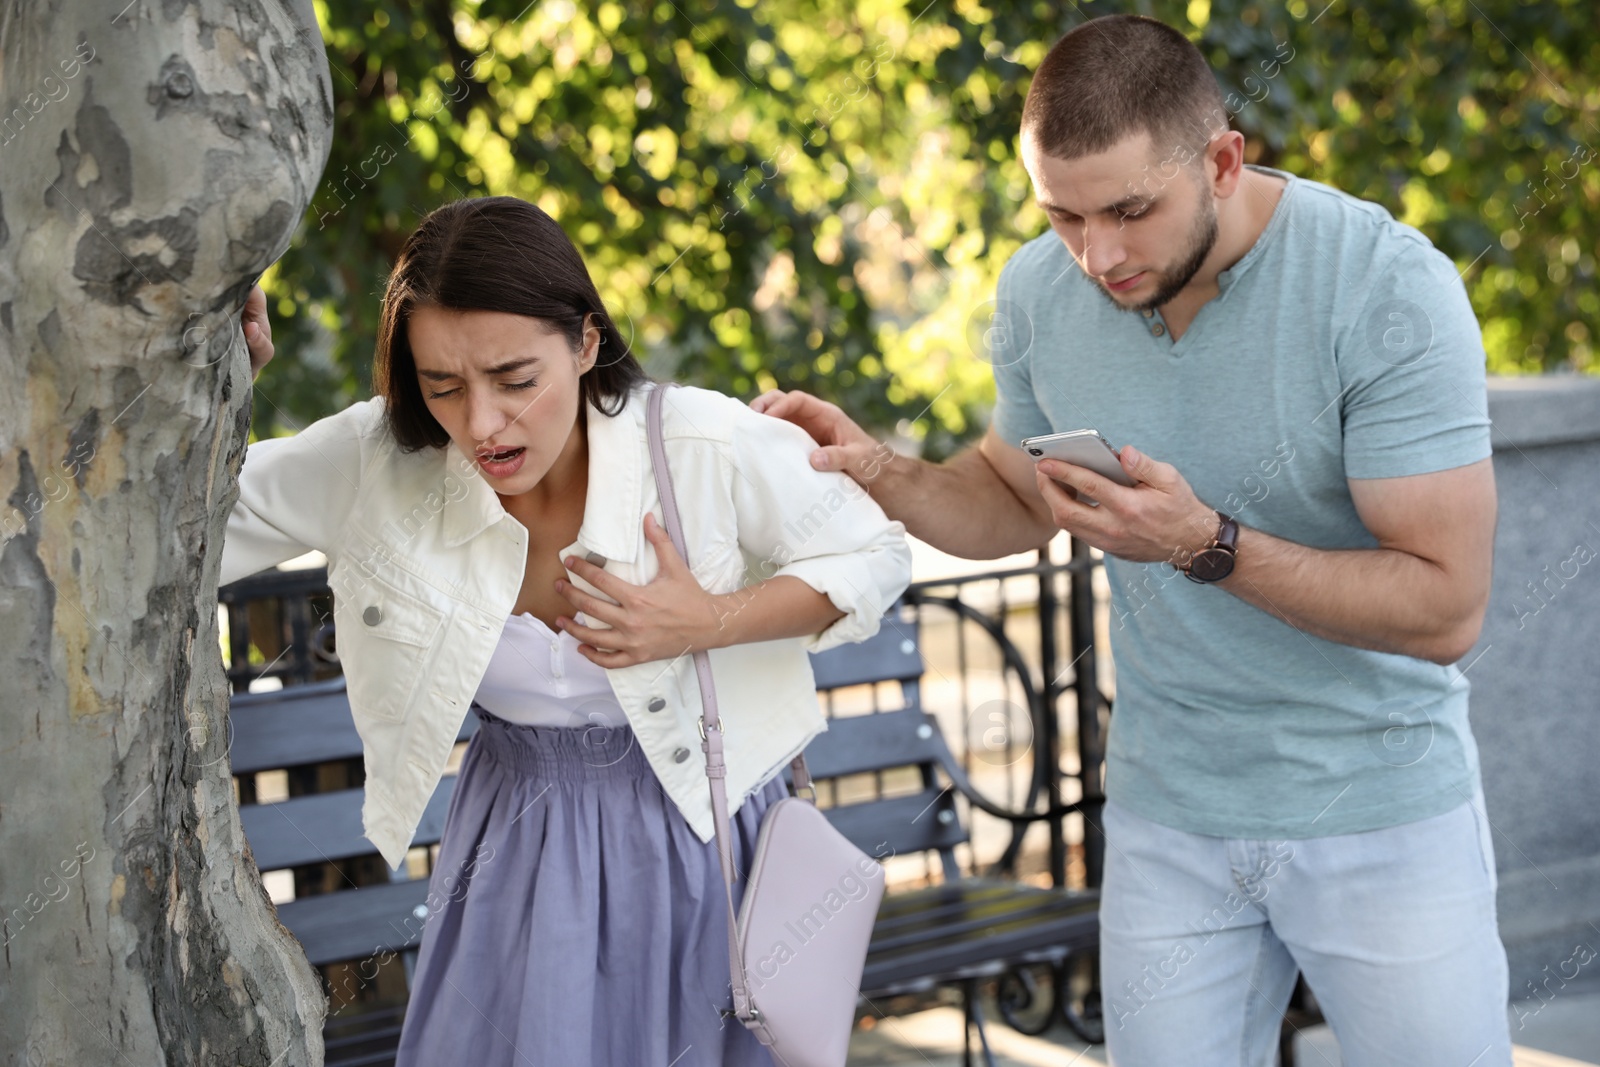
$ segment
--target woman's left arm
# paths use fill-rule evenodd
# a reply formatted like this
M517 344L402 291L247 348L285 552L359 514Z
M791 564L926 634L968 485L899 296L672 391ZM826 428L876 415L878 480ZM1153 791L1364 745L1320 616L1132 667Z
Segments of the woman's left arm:
M843 472L816 471L808 460L816 445L806 432L790 422L743 408L735 424L730 453L732 495L738 520L738 538L753 584L718 598L731 608L721 624L734 635L730 643L799 636L810 653L868 638L877 632L883 615L911 582L911 556L902 523L889 519L861 485Z
M579 652L603 667L614 668L737 644L816 634L847 615L825 594L791 575L781 575L722 595L705 591L672 545L668 533L650 514L644 518L644 533L659 557L659 575L645 586L627 583L579 557L568 557L563 563L616 602L603 601L558 579L556 589L584 613L607 625L605 629L583 625L564 615L557 618L557 626L580 640Z
M794 424L752 411L741 404L727 459L740 546L752 584L719 595L703 591L653 516L644 517L645 536L657 553L661 572L646 586L628 584L581 559L567 558L566 565L616 603L601 600L560 581L556 587L578 610L605 624L605 628L584 626L565 616L557 624L581 641L580 653L603 667L615 668L705 649L799 636L810 653L875 635L884 613L910 583L911 559L902 523L888 519L863 488L844 473L815 471L808 462L816 443Z
M813 588L801 579L790 575L779 575L730 593L713 595L716 626L705 647L717 647L817 634L848 614L836 606L828 595Z

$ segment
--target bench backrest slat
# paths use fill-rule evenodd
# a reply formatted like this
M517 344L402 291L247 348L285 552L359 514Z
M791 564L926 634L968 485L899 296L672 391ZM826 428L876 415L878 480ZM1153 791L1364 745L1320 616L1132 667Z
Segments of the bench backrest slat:
M892 612L882 622L877 634L863 642L841 645L810 656L817 689L824 690L881 682L916 682L925 671L918 645L916 623L899 620Z
M430 884L422 879L412 881L382 884L306 897L278 907L280 920L300 940L313 966L381 956L417 947L429 916L426 910Z
M294 686L273 692L236 694L230 704L230 754L234 776L295 766L360 758L364 751L352 717L342 677L310 685ZM469 713L464 719L457 740L468 740L477 730L478 718Z
M241 822L260 870L276 870L369 855L375 850L364 834L361 817L363 790L348 789L296 797L276 803L246 805L240 808ZM442 778L427 806L415 834L414 844L423 845L439 842L457 778L454 774Z
M805 752L808 769L814 778L823 779L915 765L937 764L943 741L932 718L915 706L861 715L837 716L829 720L829 728L810 743Z
M915 794L877 799L826 809L825 814L836 829L865 853L881 861L891 856L911 855L930 850L947 850L966 841L966 832L955 815L951 792L934 788Z

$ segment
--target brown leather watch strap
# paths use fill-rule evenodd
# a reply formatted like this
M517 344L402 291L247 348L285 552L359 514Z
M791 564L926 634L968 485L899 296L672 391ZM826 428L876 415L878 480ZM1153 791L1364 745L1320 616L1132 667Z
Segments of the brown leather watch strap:
M1194 553L1181 569L1190 580L1200 584L1207 584L1224 579L1231 573L1237 556L1238 524L1231 516L1218 511L1219 527L1210 544ZM1200 568L1196 574L1196 563Z

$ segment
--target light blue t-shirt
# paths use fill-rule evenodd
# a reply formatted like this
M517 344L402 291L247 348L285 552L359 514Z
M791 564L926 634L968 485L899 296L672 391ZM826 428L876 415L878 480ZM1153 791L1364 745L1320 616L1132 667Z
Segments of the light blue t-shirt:
M1174 345L1159 314L1119 310L1084 276L1054 232L1030 241L1006 264L999 283L993 357L999 395L992 422L1003 440L1093 427L1118 447L1128 444L1177 468L1204 502L1259 530L1317 549L1372 548L1377 543L1359 519L1345 481L1428 473L1470 464L1490 455L1484 356L1479 328L1454 264L1414 228L1401 224L1379 206L1280 171L1252 168L1288 180L1266 229L1246 255L1218 278L1220 289ZM1181 830L1221 836L1295 838L1357 832L1432 817L1467 801L1478 778L1477 752L1467 721L1468 684L1460 670L1409 657L1363 650L1304 633L1218 588L1192 583L1166 563L1131 563L1106 557L1117 693L1107 749L1107 795L1136 814Z

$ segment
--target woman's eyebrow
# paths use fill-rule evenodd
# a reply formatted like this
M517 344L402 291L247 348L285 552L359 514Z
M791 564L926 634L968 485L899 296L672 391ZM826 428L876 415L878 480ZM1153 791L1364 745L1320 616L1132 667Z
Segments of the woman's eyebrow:
M525 357L509 361L485 369L484 373L490 375L508 373L539 363L539 357ZM450 373L418 368L418 375L431 381L444 381L459 377Z

